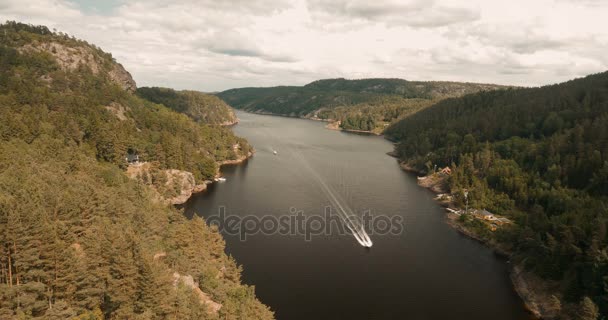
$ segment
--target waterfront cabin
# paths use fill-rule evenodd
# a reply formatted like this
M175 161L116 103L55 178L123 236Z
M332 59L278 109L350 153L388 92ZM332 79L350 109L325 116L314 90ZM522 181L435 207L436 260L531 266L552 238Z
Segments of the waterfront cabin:
M129 152L126 156L125 159L128 164L138 164L139 162L139 156L137 153L133 153Z
M484 209L482 210L475 210L473 211L473 215L480 219L488 221L495 221L498 219L495 215Z

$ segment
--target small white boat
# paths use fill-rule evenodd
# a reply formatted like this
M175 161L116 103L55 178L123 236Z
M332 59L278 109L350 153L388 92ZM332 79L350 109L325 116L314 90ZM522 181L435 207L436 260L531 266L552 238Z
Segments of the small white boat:
M227 179L223 177L219 177L215 179L213 179L217 182L225 182L226 180Z
M276 150L274 150L273 153L275 155L277 155L278 154Z

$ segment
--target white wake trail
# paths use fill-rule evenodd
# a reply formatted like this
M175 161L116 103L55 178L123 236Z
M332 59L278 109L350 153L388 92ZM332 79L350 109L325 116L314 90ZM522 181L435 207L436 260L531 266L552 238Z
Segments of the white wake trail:
M371 247L373 244L369 236L365 231L363 225L356 220L356 216L353 211L344 201L340 196L335 194L332 190L318 174L307 163L299 152L293 152L298 154L295 158L308 170L317 181L320 186L321 186L324 193L333 206L338 209L337 211L344 224L345 224L359 243L360 244L365 247Z

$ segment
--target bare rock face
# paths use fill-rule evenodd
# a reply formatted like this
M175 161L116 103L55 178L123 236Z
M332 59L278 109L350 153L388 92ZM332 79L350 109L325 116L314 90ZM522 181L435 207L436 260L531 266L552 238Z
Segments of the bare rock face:
M189 199L197 185L196 184L195 179L192 173L185 171L173 169L169 169L164 171L167 176L167 186L179 189L179 194L171 198L167 199L170 203L175 204L183 204Z
M135 179L149 186L155 193L158 201L176 205L185 203L191 196L194 193L206 190L206 184L196 184L196 180L191 172L174 169L161 170L153 168L151 164L147 162L132 164L127 168L127 174L130 178ZM154 183L154 179L163 181Z
M132 77L130 73L124 69L124 68L121 64L115 63L113 69L109 72L109 76L112 81L119 85L125 90L129 92L134 93L137 88L135 82Z
M173 286L177 286L181 282L182 284L191 289L198 296L200 303L205 305L209 309L207 309L210 314L217 314L223 305L212 300L210 296L199 288L198 283L196 283L191 275L181 275L177 272L174 272L173 276L174 280Z
M118 103L114 102L110 103L110 105L106 106L105 105L106 110L110 111L113 115L117 117L120 121L124 121L128 119L126 114L130 109Z
M35 42L32 44L28 44L18 49L20 52L46 52L53 56L61 69L65 71L73 71L82 66L88 67L95 75L105 71L109 79L128 92L134 92L136 89L136 84L129 72L125 70L123 66L115 61L111 61L111 66L109 71L106 70L109 57L102 57L97 49L85 44L74 46L70 46L57 42Z
M230 119L219 124L222 126L231 126L237 124L238 124L239 120L236 116L236 115L232 109L230 109L229 112L228 119Z
M91 70L94 74L98 74L100 70L99 67L101 61L95 61L102 59L97 58L93 51L93 49L85 46L70 47L60 43L54 42L35 42L32 44L28 44L20 48L19 51L32 52L46 52L52 55L61 69L67 71L75 71L81 64L89 66Z
M533 274L525 271L522 265L517 265L512 268L510 276L515 289L524 302L527 309L536 317L540 319L556 319L560 316L561 310L561 298L559 294L559 285L555 283L544 280Z

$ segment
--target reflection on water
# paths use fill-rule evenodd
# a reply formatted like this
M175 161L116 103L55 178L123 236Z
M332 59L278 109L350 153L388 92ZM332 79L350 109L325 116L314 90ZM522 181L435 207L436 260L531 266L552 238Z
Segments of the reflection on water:
M317 236L306 242L302 235L253 235L243 242L236 236L226 236L227 250L244 267L243 278L246 283L255 284L257 296L275 311L280 319L529 319L528 315L510 285L505 262L482 245L462 236L445 223L443 209L432 200L432 194L416 185L416 179L399 169L394 159L386 155L393 145L380 137L325 130L322 122L239 113L240 123L234 127L236 133L248 139L257 150L256 155L245 164L222 168L226 183L210 185L207 191L192 198L186 205L186 213L209 217L225 206L226 214L242 215L287 215L293 207L307 215L322 214L326 206L334 205L314 176L318 175L358 216L367 210L373 215L401 216L405 222L405 232L398 235L370 236L374 247L366 250L350 235L329 234Z

